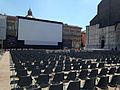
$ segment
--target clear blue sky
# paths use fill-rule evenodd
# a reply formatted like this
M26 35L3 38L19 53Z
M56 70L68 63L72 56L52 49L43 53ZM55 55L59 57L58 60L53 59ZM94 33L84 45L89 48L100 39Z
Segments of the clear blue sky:
M33 12L33 16L37 18L44 19L52 20L56 21L60 21L64 23L70 24L71 25L75 25L79 26L83 28L83 30L85 29L86 25L89 25L89 21L96 15L97 11L97 6L101 0L0 0L0 13L6 13L7 15L20 16L25 16L27 14L27 10L30 8L31 8Z

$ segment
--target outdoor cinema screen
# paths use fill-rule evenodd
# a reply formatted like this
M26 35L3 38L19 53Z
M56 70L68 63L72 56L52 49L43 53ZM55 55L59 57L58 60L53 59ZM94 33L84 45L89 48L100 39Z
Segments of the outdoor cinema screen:
M62 42L62 23L58 22L47 21L35 19L34 21L34 19L20 18L19 17L18 32L18 40L24 40L24 44L27 45L58 45L58 42Z

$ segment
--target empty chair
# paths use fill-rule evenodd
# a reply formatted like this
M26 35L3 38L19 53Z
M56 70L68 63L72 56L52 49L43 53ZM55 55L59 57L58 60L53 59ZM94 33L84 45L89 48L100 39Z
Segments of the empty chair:
M71 61L69 60L65 60L65 64L71 64Z
M109 86L112 87L117 87L117 83L119 79L118 80L118 76L120 79L119 75L113 75L111 81L109 82Z
M104 67L104 63L99 63L97 68L103 68Z
M92 61L90 60L85 63L87 64L91 64Z
M55 72L61 72L63 67L60 65L58 65L55 70Z
M63 67L64 63L63 65L63 61L59 61L58 64L59 65Z
M59 83L63 81L64 79L64 73L56 73L54 76L53 81L52 79L52 83Z
M73 81L75 82L70 82L68 86L67 90L80 90L80 81Z
M78 60L80 61L77 61L81 64L79 65L84 65L85 63L85 61Z
M26 87L31 85L32 83L32 78L29 76L22 76L20 77L19 78L18 85L21 87Z
M78 73L74 72L69 72L66 79L68 81L73 80L73 82L76 78L76 74Z
M38 61L34 62L35 67L36 66L39 66L40 65L40 61Z
M38 69L34 68L33 70L32 68L32 72L31 75L34 76L39 76L41 73L41 69Z
M50 86L49 90L63 90L63 84L54 84L50 85Z
M23 69L25 70L22 69L21 70L17 70L17 77L23 76L27 76L28 75L27 70Z
M118 67L116 73L120 73L120 67Z
M39 67L41 70L44 70L46 65L42 64L40 64Z
M97 85L96 86L101 89L108 89L109 77L107 76L103 77L100 77L100 79Z
M97 67L97 63L91 63L90 65L90 69L95 69Z
M50 67L45 68L44 74L51 74L53 71L52 72L53 68L49 66Z
M120 86L120 75L113 75L113 76L109 84L110 87L115 87L115 90L118 88L116 87L120 88L120 87L117 86Z
M35 83L39 84L43 89L43 87L47 87L49 84L49 75L47 74L41 74L41 76L40 74L36 80L37 82Z
M116 72L116 68L114 67L110 68L110 70L108 71L108 75L109 73L110 75L115 73Z
M27 69L29 71L31 71L37 67L34 65L30 65L32 66L28 66Z
M102 68L98 76L102 76L107 74L108 68Z
M16 65L15 63L15 68L16 72L18 70L24 70L25 69L23 65Z
M81 68L82 69L88 69L88 64L83 64Z
M115 60L114 59L113 64L115 64L119 63L119 60Z
M86 79L84 85L81 89L86 90L95 90L95 79Z
M64 70L65 71L70 71L71 69L71 65L70 64L66 64Z
M88 76L90 78L96 78L98 74L98 69L93 69Z
M83 80L87 78L88 74L88 70L82 70L79 74L78 78L82 79Z
M78 64L73 64L73 70L79 70L80 69L80 65Z

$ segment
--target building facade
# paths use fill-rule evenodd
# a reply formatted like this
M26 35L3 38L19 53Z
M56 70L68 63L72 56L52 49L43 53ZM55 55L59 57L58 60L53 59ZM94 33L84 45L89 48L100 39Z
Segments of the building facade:
M90 21L90 26L88 26L86 27L87 41L87 48L92 49L103 49L116 50L120 50L120 43L119 45L120 40L120 36L118 35L120 32L119 24L120 22L120 0L102 0L98 6L98 12L96 16Z
M81 29L83 28L76 26L64 24L63 27L63 47L66 48L72 49L70 48L75 49L80 49L81 47Z
M0 47L2 50L4 45L3 44L4 40L6 40L6 30L7 26L6 28L7 24L6 26L6 20L7 16L5 15L0 15Z
M18 40L18 34L19 18L21 17L5 15L0 15L0 47L7 49L14 48L19 48L23 45L20 43L24 43L22 41ZM62 22L58 22L62 25L62 40L61 44L60 42L57 43L59 43L61 48L65 48L66 47L70 49L80 49L81 47L81 29L83 28L76 26L64 24ZM32 12L31 9L29 9L27 15L24 17L21 18L26 18L31 20L36 19L32 16ZM49 22L47 21L49 20L44 20L42 21L45 21ZM49 21L50 22L55 22L53 21ZM50 46L53 48L56 48L54 47ZM4 36L4 37L1 36L5 35ZM37 45L36 48L38 48ZM36 20L38 20L37 18ZM55 23L57 23L56 21ZM31 47L32 49L32 46Z
M6 25L7 29L6 27L6 40L4 40L4 48L13 48L17 46L17 17L15 16L7 16L6 23L7 21Z

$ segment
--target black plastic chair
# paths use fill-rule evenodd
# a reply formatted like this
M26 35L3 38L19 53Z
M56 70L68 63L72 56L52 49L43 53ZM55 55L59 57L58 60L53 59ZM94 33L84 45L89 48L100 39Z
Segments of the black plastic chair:
M82 69L88 69L88 64L83 64L81 68Z
M116 70L116 69L117 68L114 67L110 68L110 69L108 73L110 75L111 75L115 74Z
M91 63L90 65L90 69L95 69L97 67L97 63Z
M108 68L102 68L99 74L97 75L101 77L102 76L107 74Z
M38 69L34 68L33 70L32 68L32 72L31 75L34 76L39 76L41 73L41 69Z
M87 70L82 70L79 74L78 78L82 79L83 80L87 78L88 74L88 70L86 69Z
M41 88L46 87L49 85L49 75L47 74L41 74L41 76L40 74L36 80L38 82L35 82L41 86L39 87L43 87Z
M63 90L63 84L54 84L50 85L50 86L49 90Z
M119 84L120 86L120 75L113 75L113 76L109 84L110 87L115 87L115 89L116 90L116 89L118 86Z
M49 66L50 67L45 68L44 74L51 74L53 71L53 67Z
M118 67L116 73L120 73L120 67Z
M27 70L23 69L19 70L17 70L17 76L16 74L17 77L26 76L28 75Z
M86 79L85 82L84 86L82 86L84 87L80 89L84 90L96 90L95 85L95 79Z
M98 74L98 69L93 69L88 76L90 78L96 78Z
M108 89L109 77L107 76L103 77L100 77L100 79L97 85L96 86L102 89Z
M105 64L104 66L104 63L99 63L97 68L104 68Z
M71 65L70 64L66 64L64 70L65 71L70 71L71 69Z
M80 90L80 81L73 81L75 82L70 82L68 86L67 90Z
M55 70L56 73L61 72L62 72L63 68L61 65L58 65Z
M77 64L73 64L73 70L80 70L80 66L77 62Z
M32 83L32 78L29 76L21 76L20 78L19 76L18 86L23 87L29 87Z
M63 81L64 79L64 73L56 73L54 76L53 81L52 79L52 83L59 83Z
M76 74L78 73L74 72L69 72L67 76L66 81L74 80L73 81L76 79Z

